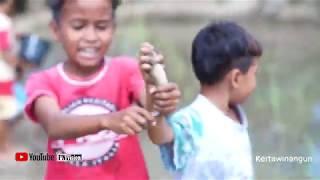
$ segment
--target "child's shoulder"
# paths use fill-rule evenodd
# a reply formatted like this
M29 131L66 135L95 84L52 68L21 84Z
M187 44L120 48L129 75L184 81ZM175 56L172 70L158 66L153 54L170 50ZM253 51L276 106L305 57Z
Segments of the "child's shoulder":
M119 56L117 57L107 58L107 62L108 60L110 61L109 66L110 69L114 70L119 74L121 74L121 76L127 77L137 73L138 72L140 72L139 64L138 60L132 57L126 56Z
M171 115L169 119L171 122L176 123L187 125L188 124L194 124L194 122L198 122L200 118L200 114L196 108L194 108L192 104L191 104L182 108Z
M190 115L195 113L195 109L190 105L186 105L188 106L185 106L180 109L171 115L172 117L183 116L190 116Z
M117 57L108 58L111 59L111 63L114 65L123 67L124 68L129 68L135 66L133 67L138 67L138 60L135 58L128 56L115 56Z
M36 71L32 73L28 79L28 81L50 81L48 80L53 79L57 77L58 75L57 65L54 66L49 68L48 68Z
M186 106L173 114L169 117L168 121L170 125L173 129L176 135L181 133L184 134L188 134L194 138L199 137L203 135L204 127L203 121L201 115L198 110L194 108L193 104L189 104L191 105Z

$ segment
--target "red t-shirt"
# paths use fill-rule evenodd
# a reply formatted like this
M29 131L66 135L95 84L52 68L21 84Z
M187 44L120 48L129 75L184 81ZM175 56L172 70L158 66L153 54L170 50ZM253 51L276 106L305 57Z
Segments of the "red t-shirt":
M80 115L93 115L109 113L121 110L129 106L139 97L144 85L143 79L136 61L132 59L124 57L119 57L110 59L106 58L104 67L93 77L89 80L83 81L74 80L67 76L63 70L63 64L59 64L52 68L32 75L28 81L26 88L29 99L25 108L27 114L33 121L37 121L34 115L33 107L33 103L39 96L49 96L57 100L62 111L66 113ZM75 162L74 164L68 162L48 161L47 166L47 171L45 179L64 179L68 180L73 179L77 179L132 180L143 180L148 179L148 175L142 152L137 136L129 136L119 135L111 131L104 130L96 134L69 140L48 140L48 154L58 153L77 154L82 154L82 161Z

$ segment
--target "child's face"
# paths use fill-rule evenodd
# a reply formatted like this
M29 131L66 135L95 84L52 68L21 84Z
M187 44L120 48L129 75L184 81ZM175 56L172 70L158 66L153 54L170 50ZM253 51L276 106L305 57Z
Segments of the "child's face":
M62 43L70 61L78 66L86 68L95 67L100 65L103 58L111 43L114 30L114 23L112 13L112 4L111 0L66 0L62 10L59 22L54 22L52 26L58 40Z
M249 69L247 73L243 73L239 72L239 73L234 81L237 81L237 85L232 86L234 87L234 88L231 94L231 102L234 104L239 104L244 102L255 89L256 87L256 75L258 68L258 58L254 58L253 61L253 62Z

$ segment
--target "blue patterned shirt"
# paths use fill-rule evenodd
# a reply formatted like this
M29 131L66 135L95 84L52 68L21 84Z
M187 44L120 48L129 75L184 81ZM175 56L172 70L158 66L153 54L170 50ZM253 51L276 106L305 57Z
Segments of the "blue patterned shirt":
M161 156L166 168L174 174L175 179L186 180L202 180L206 179L215 180L242 180L253 179L253 173L251 152L251 148L247 130L247 119L244 112L239 105L234 108L242 124L236 122L227 116L205 97L199 94L195 101L190 105L171 116L168 121L174 132L175 137L174 142L160 146Z

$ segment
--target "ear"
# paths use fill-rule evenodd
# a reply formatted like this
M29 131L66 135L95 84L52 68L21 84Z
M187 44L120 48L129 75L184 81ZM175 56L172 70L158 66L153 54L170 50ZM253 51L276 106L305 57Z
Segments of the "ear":
M229 79L230 85L232 89L236 89L239 88L242 80L242 72L238 69L232 69L229 73Z
M61 39L61 35L59 27L60 26L56 20L51 20L49 24L49 26L52 32L53 32L53 36L55 40L60 41Z

